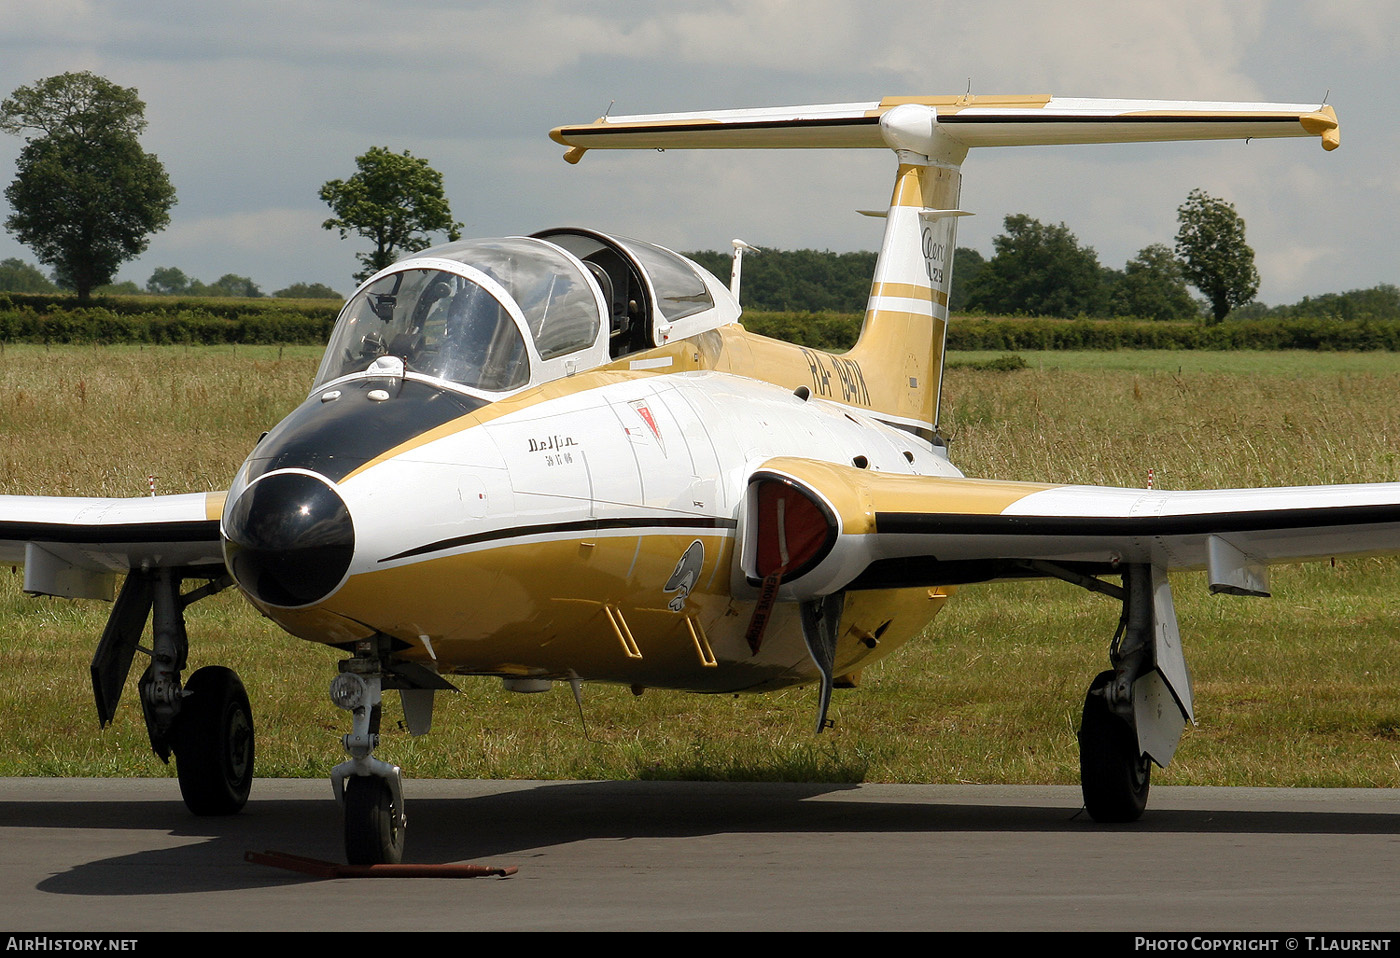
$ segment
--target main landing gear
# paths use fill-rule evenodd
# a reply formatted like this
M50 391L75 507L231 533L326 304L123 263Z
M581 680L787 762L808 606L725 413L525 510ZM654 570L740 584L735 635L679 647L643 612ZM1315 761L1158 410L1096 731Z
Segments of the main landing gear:
M225 589L233 582L223 571L165 568L130 572L112 611L90 668L100 724L110 723L137 650L148 652L151 661L137 684L151 747L165 763L174 755L181 794L189 810L198 815L228 815L240 811L248 800L254 772L254 731L248 696L236 673L222 666L198 668L182 685L181 674L187 665L188 643L183 610L194 602ZM138 645L148 619L152 618L152 647L148 650ZM186 578L207 580L205 585L183 594L179 589Z
M246 804L251 788L254 763L254 739L251 710L243 685L235 672L223 667L211 666L198 669L184 686L182 707L176 719L172 737L181 794L188 808L197 815L228 815L239 811Z
M1135 729L1111 708L1105 696L1115 672L1106 670L1095 678L1086 694L1079 733L1081 788L1086 810L1095 821L1105 823L1123 823L1136 821L1145 809L1150 788L1151 762L1140 750Z
M1123 611L1109 651L1113 668L1096 676L1085 695L1079 737L1081 789L1086 810L1097 823L1123 823L1135 821L1144 813L1150 788L1152 763L1165 768L1172 758L1187 720L1192 720L1191 681L1182 655L1170 588L1164 571L1142 562L1122 565L1122 588L1046 561L1028 563L1026 568L1038 574L1059 578L1122 601Z

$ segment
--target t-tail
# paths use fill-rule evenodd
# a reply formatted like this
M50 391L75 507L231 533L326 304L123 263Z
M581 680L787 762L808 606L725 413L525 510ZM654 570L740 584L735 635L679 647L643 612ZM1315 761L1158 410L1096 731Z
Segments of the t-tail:
M959 209L962 165L970 149L978 147L1316 136L1328 151L1339 145L1337 118L1329 105L1305 104L1055 98L1048 96L893 97L874 102L674 114L602 117L594 123L556 128L550 136L570 148L564 158L576 163L588 149L883 148L896 152L898 169L860 339L846 356L862 374L863 405L893 424L938 443L939 407L957 220L966 213Z

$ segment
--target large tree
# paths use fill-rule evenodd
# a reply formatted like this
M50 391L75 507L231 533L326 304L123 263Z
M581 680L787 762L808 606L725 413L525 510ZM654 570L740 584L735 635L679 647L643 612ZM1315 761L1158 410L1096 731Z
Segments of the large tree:
M1176 239L1176 253L1181 259L1187 281L1204 295L1210 303L1213 321L1219 323L1234 308L1252 301L1258 289L1259 275L1254 263L1254 253L1245 241L1245 223L1230 202L1211 196L1200 188L1190 192L1186 201L1178 210L1179 229Z
M1191 319L1199 315L1197 303L1193 300L1184 277L1182 265L1167 245L1158 243L1146 247L1125 265L1124 271L1116 276L1112 291L1112 309L1119 315L1159 320Z
M1004 219L1005 234L993 238L994 255L967 283L966 309L988 312L1067 317L1104 315L1108 309L1108 293L1103 277L1103 270L1093 249L1079 246L1077 239L1064 224L1046 225L1024 214L1012 214Z
M429 234L442 231L450 241L459 239L461 223L454 221L444 191L441 174L432 168L425 159L412 156L407 150L399 155L384 147L373 147L356 159L358 171L346 180L330 180L322 186L319 194L336 216L323 222L323 228L339 230L342 240L354 231L375 244L373 252L355 254L365 268L353 276L358 281L393 263L400 253L416 252L432 244Z
M4 193L14 211L4 224L21 242L33 249L40 261L52 267L59 283L76 291L80 300L87 300L94 288L111 283L120 264L146 250L151 234L167 226L176 194L158 157L143 151L137 138L145 126L144 105L133 88L124 88L90 72L61 74L18 89L0 105L0 131L31 134L17 161L17 177Z

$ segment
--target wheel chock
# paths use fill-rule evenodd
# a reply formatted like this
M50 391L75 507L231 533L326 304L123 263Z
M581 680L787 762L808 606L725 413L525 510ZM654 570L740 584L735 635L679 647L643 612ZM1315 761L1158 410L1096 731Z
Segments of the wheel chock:
M501 867L459 863L417 864L346 865L275 851L256 852L247 850L244 861L284 869L320 878L464 878L495 877L506 878L514 875L518 870L516 866Z

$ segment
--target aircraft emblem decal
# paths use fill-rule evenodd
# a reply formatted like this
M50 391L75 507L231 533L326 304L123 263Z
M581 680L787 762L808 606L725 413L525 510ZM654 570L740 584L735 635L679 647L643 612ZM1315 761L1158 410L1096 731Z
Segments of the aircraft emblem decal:
M654 416L645 400L635 400L629 404L634 410L656 440L662 451L663 455L666 454L665 442L661 434Z
M692 541L679 560L662 590L667 593L675 592L679 593L667 604L670 611L681 612L684 608L686 599L699 579L704 563L704 547L701 540L696 539Z

